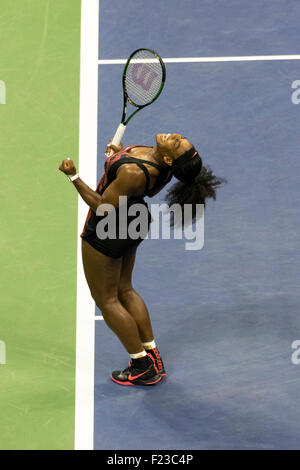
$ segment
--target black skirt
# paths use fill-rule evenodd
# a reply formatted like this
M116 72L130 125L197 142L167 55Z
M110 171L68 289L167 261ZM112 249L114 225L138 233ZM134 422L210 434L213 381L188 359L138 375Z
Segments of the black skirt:
M130 206L137 202L144 205L147 210L147 218L143 224L142 231L138 223L136 230L142 234L137 238L130 236L130 229L128 232L128 229L131 223L137 216L126 215L126 227L122 226L123 237L121 239L119 235L120 217L119 209L115 209L116 219L116 230L114 236L110 237L108 234L105 239L103 236L99 237L99 231L97 228L98 223L102 221L105 216L101 217L97 216L93 212L88 224L88 229L80 236L94 248L107 256L114 258L118 258L124 256L126 252L139 245L146 237L149 230L152 219L151 214L148 208L148 204L143 200L131 201L128 205L128 211ZM123 238L125 234L127 238Z

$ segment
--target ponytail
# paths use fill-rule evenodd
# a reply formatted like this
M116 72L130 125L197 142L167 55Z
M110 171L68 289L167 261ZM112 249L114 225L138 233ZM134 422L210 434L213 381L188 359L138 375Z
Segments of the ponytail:
M192 209L192 218L191 223L197 219L197 204L203 204L205 208L206 198L212 198L216 201L216 189L223 183L227 183L226 178L220 178L214 175L210 167L205 167L201 165L201 169L199 173L191 178L191 174L183 174L187 171L182 171L183 175L179 175L174 172L173 173L180 181L174 184L168 191L165 200L170 207L174 204L179 204L182 210L183 217L182 218L182 226L184 223L184 204L190 204ZM171 226L174 227L174 215L172 211L171 216Z

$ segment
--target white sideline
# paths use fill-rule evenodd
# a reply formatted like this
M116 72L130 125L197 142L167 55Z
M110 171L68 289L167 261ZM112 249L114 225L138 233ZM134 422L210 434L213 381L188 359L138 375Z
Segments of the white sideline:
M85 278L81 258L81 240L80 236L88 210L87 206L79 196L78 201L78 236L77 259L77 310L76 333L76 378L75 401L75 450L92 450L94 446L94 377L95 305L92 299ZM79 129L79 172L85 182L92 187L95 187L96 181L97 155L97 124L98 102L98 45L99 27L98 22L99 0L82 0L81 13L81 47L80 70L80 106Z
M194 63L203 62L201 63L210 62L230 62L253 61L269 61L292 60L300 60L300 55L264 55L260 56L259 55L255 56L243 56L221 57L204 57L170 58L163 58L164 63ZM125 64L128 59L101 59L97 61L99 64L106 65L113 64L111 65Z

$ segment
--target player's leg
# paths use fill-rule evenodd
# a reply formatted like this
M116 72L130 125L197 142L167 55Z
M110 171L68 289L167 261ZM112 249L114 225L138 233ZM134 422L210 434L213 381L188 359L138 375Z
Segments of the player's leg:
M161 381L161 375L159 374L154 358L146 353L140 339L137 325L134 319L118 299L118 288L122 263L122 258L115 259L105 255L95 249L84 240L82 240L82 256L85 275L93 298L101 311L104 319L108 326L118 337L131 357L131 365L125 369L112 372L111 377L115 382L124 385L151 385Z
M134 266L136 254L136 246L125 253L127 254L123 256L118 292L118 296L121 302L126 309L133 317L137 324L141 341L146 351L151 354L154 359L160 374L165 376L165 370L163 362L154 340L153 331L149 314L146 304L142 298L132 286L132 274Z
M152 327L148 310L142 298L132 286L132 273L134 266L136 254L136 247L133 247L123 256L118 290L118 298L122 304L134 319L138 327L140 338L143 343L153 341L154 337Z
M141 342L137 325L134 319L120 302L118 296L118 288L122 263L122 258L115 259L107 256L94 249L90 244L83 240L82 243L82 256L85 275L92 296L101 311L105 321L109 327L118 337L130 355L138 352L144 349Z

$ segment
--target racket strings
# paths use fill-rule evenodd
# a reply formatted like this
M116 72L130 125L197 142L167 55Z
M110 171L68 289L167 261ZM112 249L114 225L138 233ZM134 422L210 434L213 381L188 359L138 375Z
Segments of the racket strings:
M125 77L125 85L127 96L132 103L138 106L142 106L150 103L157 95L160 91L163 80L163 71L162 66L158 58L152 53L150 51L142 50L133 55L126 70Z

